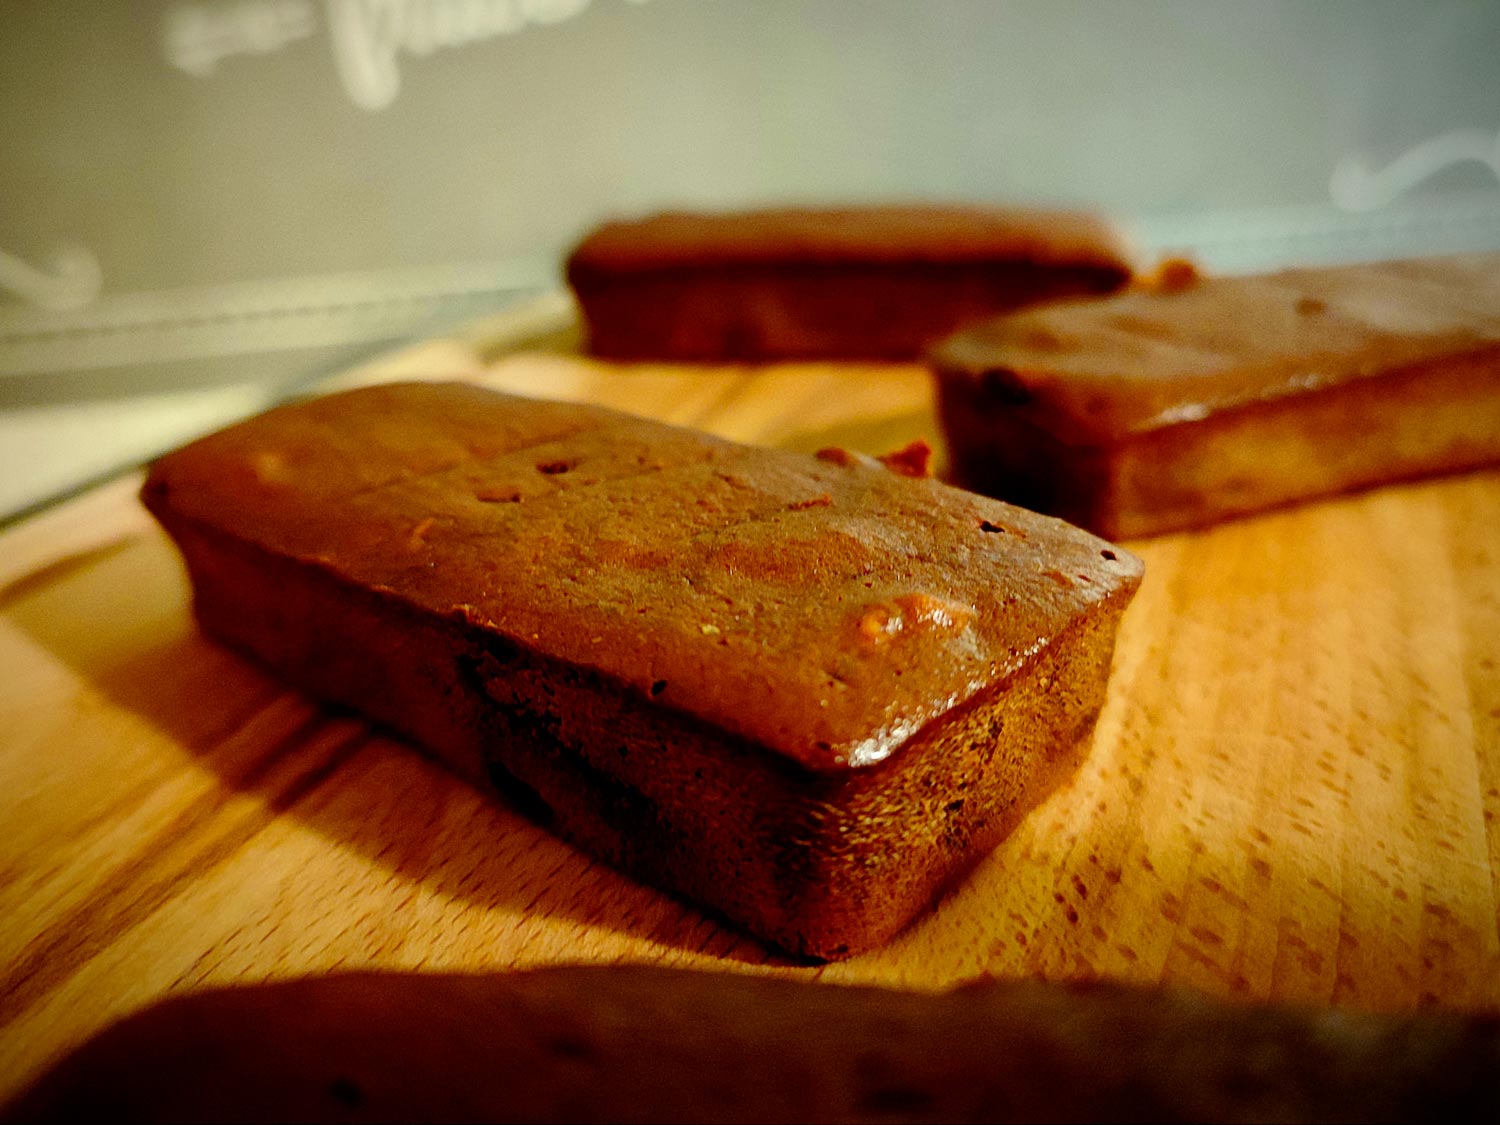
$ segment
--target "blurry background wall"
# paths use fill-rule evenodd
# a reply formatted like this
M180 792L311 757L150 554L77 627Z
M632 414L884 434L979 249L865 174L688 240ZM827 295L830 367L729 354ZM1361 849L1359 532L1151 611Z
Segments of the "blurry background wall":
M38 419L85 419L71 435L96 472L261 401L273 389L554 284L566 246L601 216L663 207L919 198L1067 203L1096 207L1131 223L1147 246L1190 247L1220 269L1500 245L1500 4L1465 0L1340 0L1245 3L1234 0L210 0L128 3L0 0L0 479L25 473ZM141 404L170 421L145 433L130 419ZM61 478L0 499L1 512L59 484Z

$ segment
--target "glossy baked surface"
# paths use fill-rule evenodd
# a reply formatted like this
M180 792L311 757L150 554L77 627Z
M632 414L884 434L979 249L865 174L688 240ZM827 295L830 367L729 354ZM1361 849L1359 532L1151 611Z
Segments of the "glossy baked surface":
M269 551L316 563L340 577L499 633L538 653L602 673L661 705L687 713L817 769L867 765L882 759L931 720L1012 674L1081 615L1136 588L1142 569L1133 555L1063 523L931 481L898 476L871 459L834 450L813 456L756 448L594 407L517 398L462 385L409 384L379 387L285 407L198 442L158 462L146 486L146 497L201 525L220 526Z
M1269 275L1204 279L1176 291L1130 290L1105 299L1073 302L1014 313L962 331L935 349L934 360L944 379L980 381L1037 427L1070 444L1096 446L1250 405L1358 382L1447 357L1488 356L1500 366L1500 254L1476 254L1348 267L1289 270Z

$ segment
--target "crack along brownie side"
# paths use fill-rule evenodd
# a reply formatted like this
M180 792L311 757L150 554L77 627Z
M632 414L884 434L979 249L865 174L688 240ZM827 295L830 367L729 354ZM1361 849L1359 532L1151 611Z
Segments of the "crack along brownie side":
M1168 291L1134 291L1093 302L1073 302L1003 317L959 332L933 352L939 406L957 482L1116 537L1157 534L1373 485L1500 463L1500 254L1475 255L1199 280Z
M1116 624L1142 573L1133 556L1066 525L930 481L898 476L871 459L833 450L816 457L748 447L590 406L524 400L460 385L394 385L287 406L197 442L155 464L142 496L183 551L202 627L315 695L352 706L407 735L474 781L495 786L581 848L647 881L705 905L773 944L804 956L839 957L884 942L1013 827L1023 813L1074 769L1103 698Z
M1130 256L1120 236L1102 219L1076 212L968 207L873 206L822 210L787 209L723 214L673 213L605 224L585 238L568 258L567 275L582 310L592 354L624 360L735 361L779 359L917 359L926 347L967 323L1036 302L1112 292L1130 280Z

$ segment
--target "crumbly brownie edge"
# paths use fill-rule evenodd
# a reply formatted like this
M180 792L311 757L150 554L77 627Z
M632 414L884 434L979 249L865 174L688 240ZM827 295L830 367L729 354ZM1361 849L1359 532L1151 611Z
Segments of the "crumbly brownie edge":
M1390 370L1377 377L1246 404L1196 421L1165 426L1134 436L1110 452L1107 473L1107 535L1124 538L1178 531L1370 488L1481 468L1500 463L1500 397L1494 386L1500 375L1500 347L1456 357L1443 357Z
M1367 488L1475 469L1500 462L1500 396L1492 390L1500 367L1500 348L1491 346L1392 368L1375 376L1241 403L1197 417L1179 419L1099 445L1066 443L1042 424L1037 402L1007 405L1008 383L1002 379L989 389L981 372L933 366L939 417L948 444L951 476L961 486L1069 521L1109 540L1168 534Z
M1072 445L1033 423L1030 411L1016 410L1007 400L1007 390L995 388L971 372L934 366L936 410L948 450L948 475L954 484L1037 512L1059 517L1109 540L1119 537L1110 498L1113 466L1107 449Z

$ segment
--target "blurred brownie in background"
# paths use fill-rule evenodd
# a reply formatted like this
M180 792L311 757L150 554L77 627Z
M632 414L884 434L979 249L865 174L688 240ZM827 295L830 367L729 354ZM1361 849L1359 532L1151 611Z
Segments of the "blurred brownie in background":
M790 209L735 213L672 213L602 225L586 237L568 258L567 277L580 303L592 354L621 360L744 361L787 359L910 360L961 325L1036 302L1112 292L1130 280L1132 269L1124 240L1108 223L1089 214L1052 210L922 206L873 206L832 209Z

